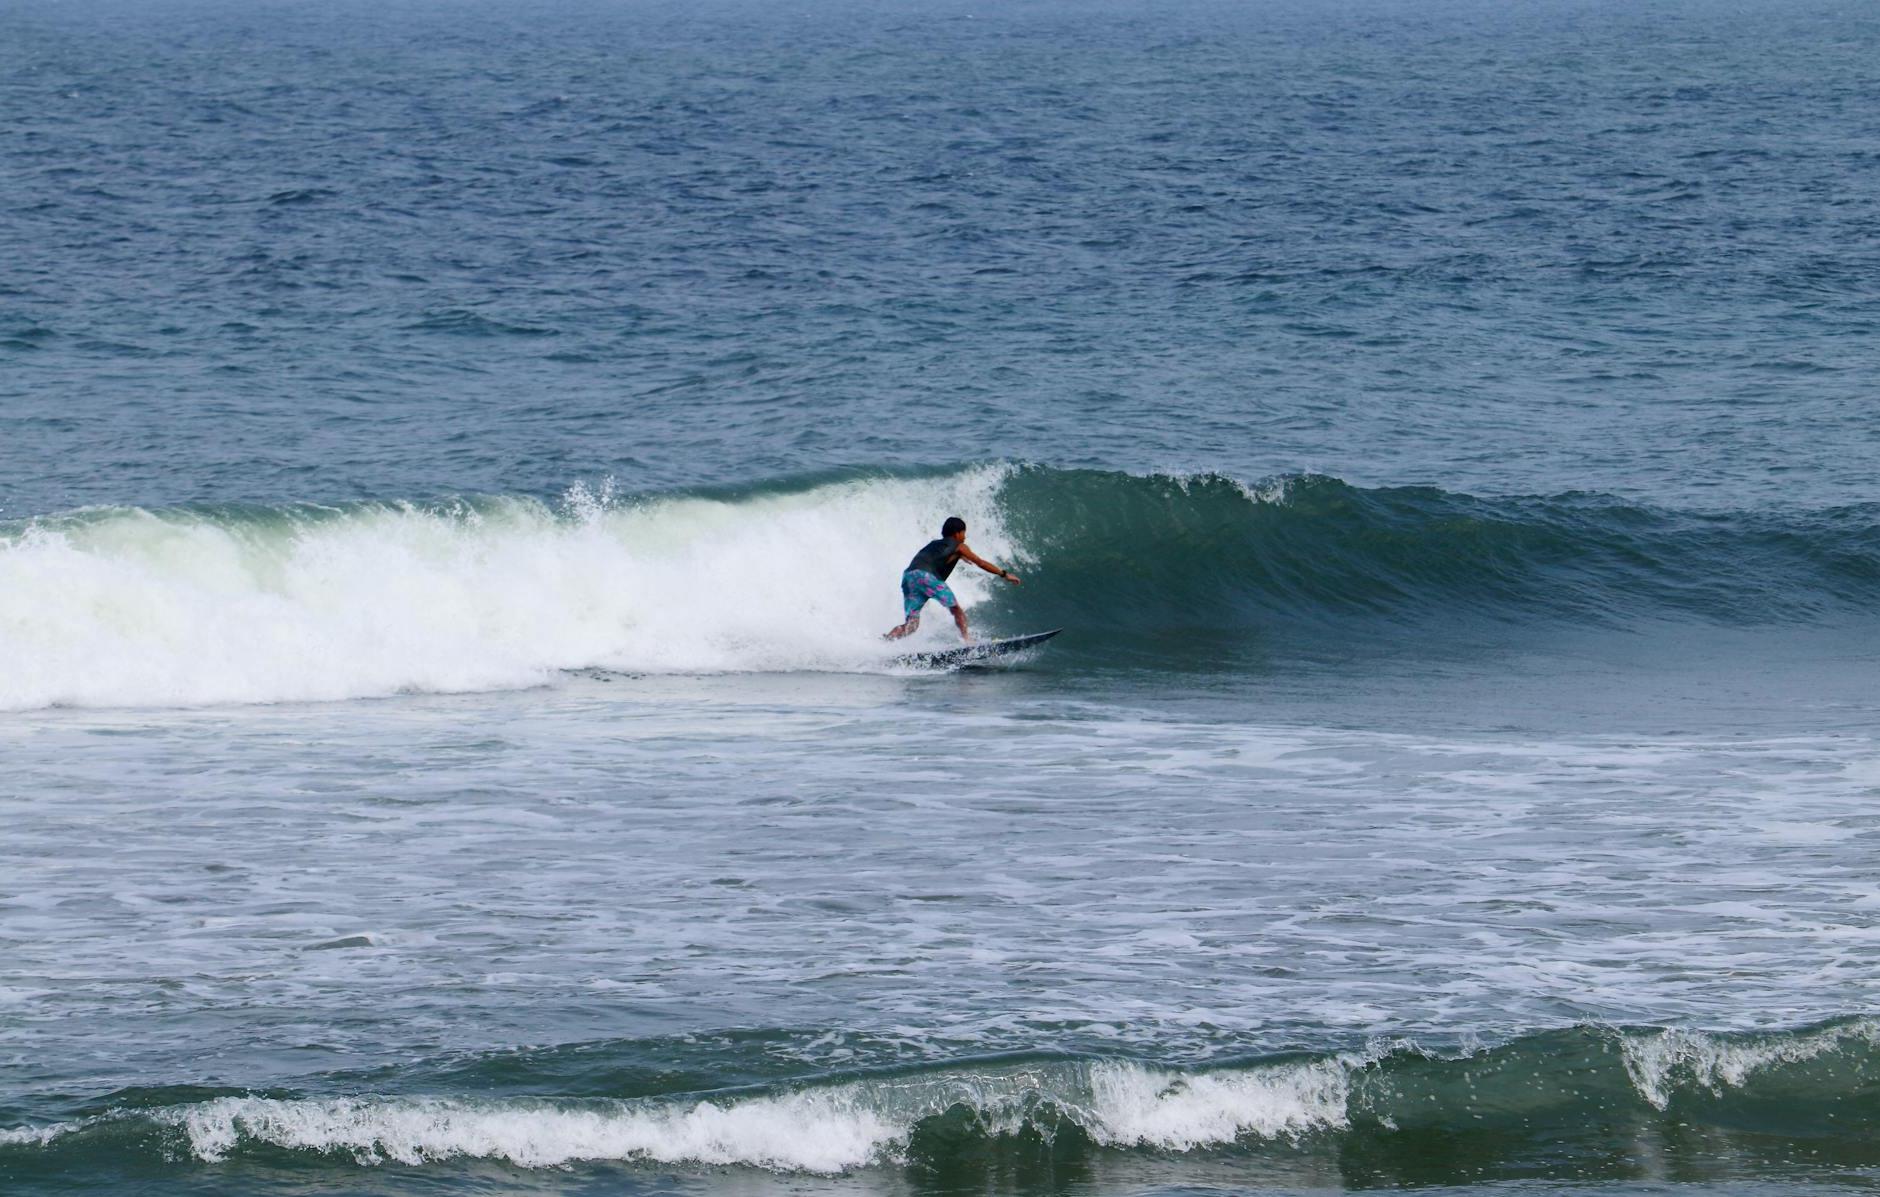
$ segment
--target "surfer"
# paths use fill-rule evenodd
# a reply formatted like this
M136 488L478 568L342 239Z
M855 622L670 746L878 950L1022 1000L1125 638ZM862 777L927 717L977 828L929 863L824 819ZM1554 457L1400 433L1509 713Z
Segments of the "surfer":
M946 582L958 560L963 559L1014 584L1021 584L1019 577L981 558L966 545L966 524L960 517L951 516L944 521L939 538L929 542L912 559L901 577L905 622L885 634L886 639L895 640L909 635L919 627L921 610L929 600L937 600L951 611L963 641L971 642L966 614Z

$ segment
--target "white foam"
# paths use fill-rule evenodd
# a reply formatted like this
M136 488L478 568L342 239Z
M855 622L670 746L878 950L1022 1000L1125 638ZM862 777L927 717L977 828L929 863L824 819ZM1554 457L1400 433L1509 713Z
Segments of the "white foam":
M0 1146L44 1146L59 1138L83 1129L86 1122L65 1122L38 1127L0 1128Z
M541 684L563 669L597 665L640 673L887 668L878 635L900 619L897 577L910 553L951 513L967 518L975 547L996 560L1024 561L1001 528L996 497L1008 471L986 466L931 480L864 480L733 502L692 498L623 504L583 491L572 492L563 514L523 499L457 512L386 506L288 519L209 518L123 509L31 526L0 541L0 710L51 706L150 706L335 699L416 691L453 692ZM979 577L959 576L955 587L969 603L986 592Z
M1713 1093L1742 1088L1753 1074L1776 1066L1808 1060L1839 1049L1843 1043L1852 1040L1870 1046L1880 1041L1880 1022L1865 1019L1807 1034L1747 1039L1727 1039L1700 1032L1675 1029L1659 1033L1622 1035L1621 1045L1627 1071L1637 1091L1656 1108L1665 1109L1677 1089L1686 1084Z
M701 1102L688 1107L579 1109L524 1102L476 1104L452 1100L297 1099L225 1098L178 1110L172 1120L186 1132L192 1152L207 1163L221 1161L242 1139L256 1140L284 1148L349 1153L360 1163L397 1162L407 1164L457 1157L500 1159L524 1167L549 1167L590 1160L640 1160L664 1163L743 1164L776 1170L836 1173L868 1164L896 1139L898 1128L866 1110L854 1108L844 1091L756 1099L728 1106Z
M1095 1125L1088 1128L1099 1142L1115 1146L1144 1146L1187 1151L1211 1144L1227 1144L1247 1134L1268 1138L1296 1136L1314 1130L1346 1126L1352 1063L1338 1058L1301 1064L1188 1075L1169 1073L1127 1064L1099 1064L1091 1069Z
M1284 475L1255 484L1231 478L1226 479L1242 496L1255 505L1264 506L1284 505L1290 502L1294 489L1305 479L1304 475Z

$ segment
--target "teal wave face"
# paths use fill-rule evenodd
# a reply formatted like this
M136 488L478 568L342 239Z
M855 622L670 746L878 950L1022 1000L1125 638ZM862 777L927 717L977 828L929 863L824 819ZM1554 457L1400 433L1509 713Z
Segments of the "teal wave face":
M1138 477L1113 473L1024 469L1013 475L1000 496L1008 531L1036 557L1035 580L1020 599L1002 595L1005 608L1040 623L1150 636L1176 630L1347 628L1356 622L1419 629L1456 621L1559 621L1610 627L1667 619L1730 625L1806 622L1866 614L1880 598L1880 511L1865 507L1796 513L1704 514L1662 511L1592 495L1486 499L1429 488L1363 489L1333 478L1297 475L1252 487L1222 476Z
M1871 1021L1853 1020L1791 1031L1738 1035L1582 1028L1540 1033L1482 1050L1442 1053L1407 1044L1336 1053L1280 1055L1188 1069L1135 1060L1044 1056L976 1059L684 1091L715 1071L719 1051L729 1050L727 1080L746 1076L751 1042L704 1042L661 1087L646 1066L684 1052L682 1044L621 1043L500 1056L380 1081L429 1092L255 1093L184 1088L117 1093L72 1120L0 1134L0 1171L36 1186L56 1176L240 1178L264 1171L300 1176L302 1183L382 1186L496 1165L515 1174L607 1166L651 1182L662 1169L726 1169L794 1177L899 1177L917 1183L1019 1192L1078 1173L1121 1178L1153 1171L1163 1183L1205 1183L1231 1174L1244 1183L1279 1183L1306 1173L1341 1188L1526 1179L1743 1177L1797 1163L1874 1167L1880 1151L1865 1130L1880 1113L1880 1040ZM549 1093L574 1063L590 1078L597 1066L631 1078L636 1097ZM512 1090L539 1063L538 1094L490 1093L478 1073Z

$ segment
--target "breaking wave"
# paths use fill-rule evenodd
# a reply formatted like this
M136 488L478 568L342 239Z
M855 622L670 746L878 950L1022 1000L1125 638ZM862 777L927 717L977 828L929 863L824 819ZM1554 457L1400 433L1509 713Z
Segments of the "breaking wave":
M1542 1155L1556 1168L1596 1164L1615 1138L1668 1151L1698 1133L1880 1156L1864 1131L1880 1108L1880 1023L1857 1019L1792 1031L1729 1035L1670 1030L1571 1029L1530 1035L1496 1047L1446 1053L1400 1043L1351 1052L1279 1056L1199 1069L1168 1068L1132 1060L1049 1057L966 1061L758 1088L624 1097L222 1094L175 1102L163 1091L143 1091L66 1122L0 1131L0 1163L19 1171L57 1168L79 1160L145 1167L167 1160L212 1165L261 1156L327 1167L420 1166L479 1159L533 1170L597 1162L742 1167L785 1173L842 1174L876 1167L946 1172L1030 1156L1099 1159L1125 1155L1317 1158L1390 1170L1392 1159L1435 1161L1461 1150L1476 1175L1515 1174Z
M766 485L733 492L628 497L576 488L555 505L517 496L343 507L95 508L0 526L0 709L315 700L542 685L568 669L683 672L893 669L878 634L900 618L895 580L909 555L951 513L965 516L978 551L1028 574L1023 591L1008 590L968 567L955 575L956 589L992 632L1075 626L1062 651L1076 655L1079 641L1165 646L1192 632L1252 635L1381 624L1396 633L1461 621L1606 625L1666 619L1732 624L1834 620L1872 611L1880 597L1880 512L1859 508L1756 516L1659 512L1595 496L1487 500L1430 489L1362 489L1327 477L1289 477L1256 487L1215 475L1153 477L993 464L928 475L867 475Z

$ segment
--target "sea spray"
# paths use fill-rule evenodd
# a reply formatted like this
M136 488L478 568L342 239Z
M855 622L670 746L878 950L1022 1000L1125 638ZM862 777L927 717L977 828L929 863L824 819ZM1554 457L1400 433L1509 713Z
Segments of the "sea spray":
M1852 1063L1855 1074L1863 1072L1880 1047L1880 1023L1864 1017L1808 1031L1776 1035L1716 1035L1678 1028L1625 1035L1622 1040L1626 1070L1638 1092L1657 1109L1667 1109L1679 1093L1714 1098L1746 1089L1759 1080L1767 1084L1798 1065ZM1805 1078L1803 1088L1831 1092L1833 1087L1818 1077Z

